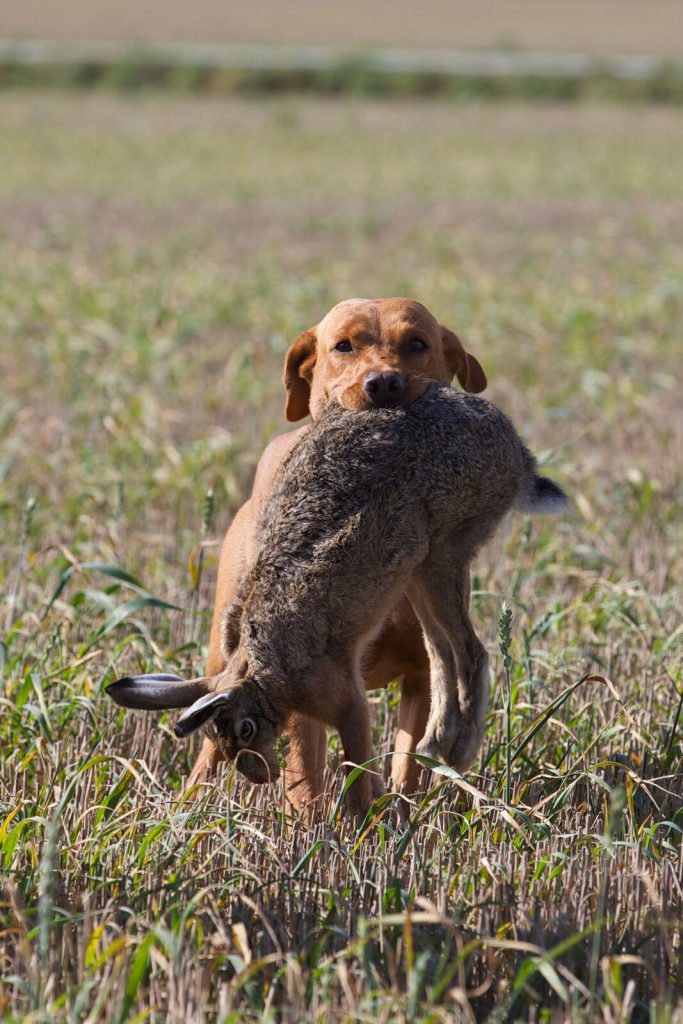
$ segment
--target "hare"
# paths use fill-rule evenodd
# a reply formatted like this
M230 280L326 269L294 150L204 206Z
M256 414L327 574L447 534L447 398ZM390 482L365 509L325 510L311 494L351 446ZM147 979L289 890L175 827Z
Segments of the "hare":
M237 599L225 610L222 642L227 665L219 674L187 681L163 674L126 677L106 687L110 696L124 707L150 709L185 708L174 729L180 738L202 727L225 755L254 783L267 782L280 774L275 743L293 712L309 716L338 729L347 761L359 765L372 758L371 726L361 670L363 658L399 596L406 592L420 621L430 662L430 714L418 751L465 771L473 761L481 743L488 696L488 656L469 619L469 566L511 507L531 512L561 511L568 502L563 490L536 473L535 462L506 416L489 401L431 382L420 397L408 406L348 411L332 403L295 447L282 467L260 520L258 558L241 583ZM362 773L349 790L349 808L358 815L366 811L373 797L372 773Z

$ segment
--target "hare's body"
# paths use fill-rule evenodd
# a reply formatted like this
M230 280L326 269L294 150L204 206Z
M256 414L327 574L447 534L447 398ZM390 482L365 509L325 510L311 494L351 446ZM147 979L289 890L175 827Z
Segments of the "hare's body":
M432 384L423 397L408 407L350 412L331 405L297 446L281 470L260 525L258 558L242 585L240 596L226 616L225 656L241 645L256 673L277 674L286 682L289 703L305 713L321 700L316 678L319 662L344 662L357 657L359 645L381 625L384 610L434 561L450 572L461 570L493 532L500 520L535 480L534 461L507 418L491 402Z
M430 661L431 711L420 750L464 770L471 762L480 744L488 690L487 654L475 634L468 616L469 566L473 557L514 504L541 511L565 501L561 491L536 476L535 463L504 413L482 398L457 393L444 385L430 384L422 396L408 406L350 412L334 405L327 408L283 464L260 522L258 557L241 584L238 599L226 610L223 641L226 671L206 682L205 695L179 719L182 732L206 723L211 738L232 758L245 749L234 723L238 712L268 726L243 754L245 774L259 776L251 751L257 751L275 775L272 740L294 711L310 716L339 729L347 759L358 764L372 756L369 718L360 668L363 654L401 594L406 592L420 620ZM362 778L352 788L358 810L367 805L371 784Z

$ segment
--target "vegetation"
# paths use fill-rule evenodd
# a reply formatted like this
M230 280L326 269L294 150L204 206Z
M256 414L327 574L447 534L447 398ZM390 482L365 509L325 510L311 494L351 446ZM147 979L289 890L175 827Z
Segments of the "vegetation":
M235 100L26 93L2 96L3 166L0 182L0 625L0 1017L7 1021L122 1022L568 1020L683 1021L683 680L681 676L681 414L676 368L683 303L682 114L673 109L296 100ZM357 833L338 811L343 785L337 739L331 735L326 819L311 827L289 818L278 788L255 789L226 771L191 804L180 795L197 747L174 740L172 717L124 713L103 696L103 685L130 669L202 670L219 539L249 488L254 463L268 438L283 428L279 372L288 342L341 297L411 294L456 329L490 374L490 396L507 411L575 502L563 520L514 518L476 566L474 616L493 658L492 701L481 761L467 778L427 774L405 824L383 799ZM385 768L395 726L397 692L373 693L379 767Z
M24 61L9 45L0 52L0 87L6 89L28 88L97 89L119 92L137 92L162 88L174 92L232 96L288 93L377 97L438 97L465 100L549 100L566 102L612 100L679 105L683 99L683 63L672 58L657 58L647 73L616 74L609 61L596 59L579 73L560 68L539 72L534 66L534 57L517 56L520 67L495 75L483 64L481 69L443 71L438 61L433 68L384 67L370 51L330 57L312 68L303 57L300 66L282 66L276 54L262 54L263 66L240 65L239 56L228 58L224 67L215 56L208 64L181 52L155 52L151 47L122 47L117 58L95 51L59 60L47 53L39 60Z

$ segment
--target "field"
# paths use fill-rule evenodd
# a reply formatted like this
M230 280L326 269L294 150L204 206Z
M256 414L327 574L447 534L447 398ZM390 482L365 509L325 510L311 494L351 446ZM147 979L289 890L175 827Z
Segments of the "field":
M25 93L1 95L0 254L0 1019L31 1022L442 1021L683 1021L683 680L681 671L682 449L680 381L683 304L683 112L674 108L267 99L243 100ZM248 489L265 441L284 428L280 369L288 343L340 298L357 295L413 295L456 330L490 375L488 395L510 413L547 470L574 498L571 513L557 521L514 516L476 564L472 615L492 656L492 699L481 760L467 778L427 775L405 825L390 802L379 802L359 833L336 810L343 783L337 737L329 736L329 803L326 820L310 827L289 817L279 787L256 790L226 770L193 804L179 799L197 748L172 736L173 717L124 713L104 697L103 685L129 670L202 671L219 540ZM372 693L379 754L391 751L398 691ZM499 650L502 602L512 608L508 670Z
M60 0L59 4L46 4L40 0L0 0L0 27L4 37L32 36L41 38L152 41L166 40L208 43L268 43L325 44L350 49L378 46L458 48L500 48L576 51L594 54L639 53L681 55L680 0L574 0L570 5L559 0L479 0L422 0L419 6L409 0L392 0L390 12L385 0L348 0L342 5L316 0L253 0L248 4L227 4L219 0L196 0L192 5L166 0L162 17L157 0L119 0L115 5L104 0Z

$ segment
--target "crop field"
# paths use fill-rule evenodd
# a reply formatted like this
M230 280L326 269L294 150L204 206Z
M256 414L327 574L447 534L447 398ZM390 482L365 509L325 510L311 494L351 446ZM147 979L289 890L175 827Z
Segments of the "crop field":
M325 0L250 0L249 4L226 3L221 0L196 0L191 6L178 0L165 0L162 13L158 0L117 0L116 5L103 0L60 0L60 4L47 4L40 0L0 0L0 32L6 37L148 41L164 40L224 43L268 43L323 44L352 49L377 46L456 48L500 48L578 51L594 54L647 53L676 56L681 54L680 0L574 0L570 5L560 0L445 0L392 0L390 8L384 0L348 0L342 5Z
M0 95L0 1015L2 1021L183 1024L249 1021L391 1022L520 1021L683 1022L683 789L681 325L683 314L683 111L673 108L189 97L24 93ZM123 712L102 693L106 683L132 670L202 671L221 534L250 489L254 465L267 440L285 428L280 375L287 344L342 297L402 295L418 298L459 335L489 373L488 395L508 412L549 473L571 493L573 509L559 520L514 514L475 565L472 618L492 657L492 694L482 755L468 776L427 774L403 821L393 799L380 799L357 832L338 809L344 781L338 738L329 734L329 799L324 817L312 826L291 817L279 786L255 788L226 768L190 802L181 793L199 744L174 739L173 716ZM380 770L388 767L399 696L396 687L371 694ZM498 623L504 601L512 611L509 643Z

